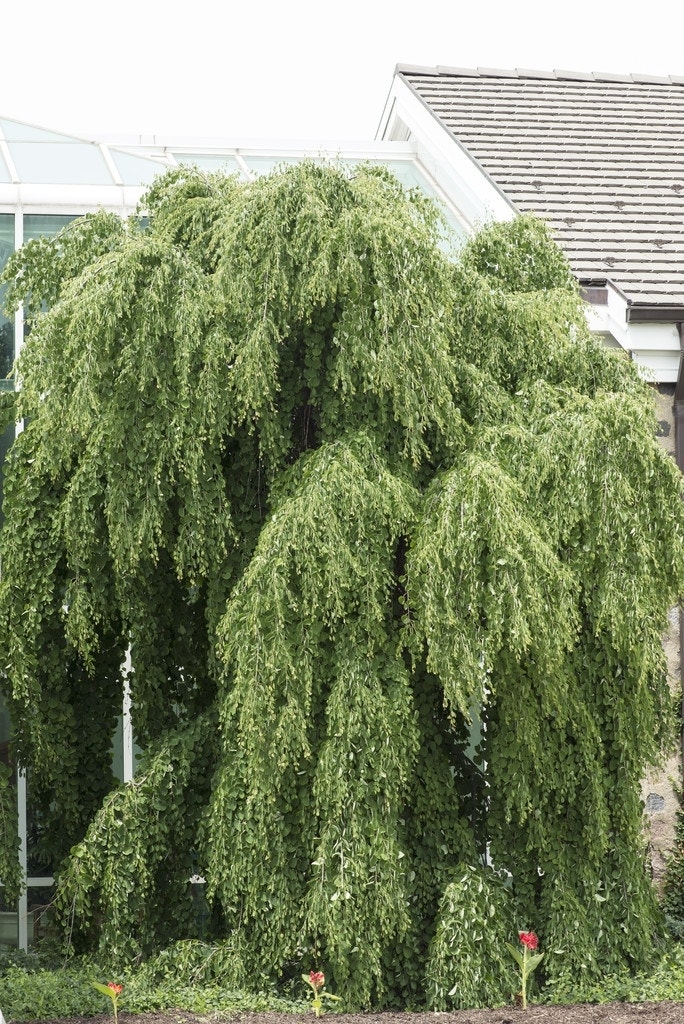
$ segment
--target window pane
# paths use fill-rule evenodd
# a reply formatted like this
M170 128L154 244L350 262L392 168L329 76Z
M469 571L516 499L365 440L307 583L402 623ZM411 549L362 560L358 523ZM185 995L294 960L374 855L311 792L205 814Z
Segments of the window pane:
M48 236L53 236L69 223L76 218L72 215L46 215L36 214L34 215L25 215L24 220L23 237L25 242Z
M0 118L0 127L7 141L67 143L79 142L79 140L73 137L6 118Z
M11 177L4 158L0 153L0 182L7 183L11 182Z
M27 863L27 876L32 877L41 877L52 876L57 866L53 853L46 847L43 817L31 797L31 776L29 771L26 771L26 812L27 832L26 841Z
M119 715L112 743L112 770L115 777L119 782L124 782L124 761L123 738L123 717Z
M168 169L167 165L148 159L118 151L110 148L109 152L116 167L125 185L146 185L151 183L157 175L163 173Z
M248 167L256 173L260 175L269 173L277 167L283 165L287 166L300 163L307 159L312 159L319 163L323 162L321 158L315 157L306 158L302 156L285 156L277 155L273 156L259 155L245 155L243 158Z
M40 142L9 142L8 146L21 181L29 183L80 184L113 184L113 179L100 150L95 144L72 142L62 143Z
M10 725L9 713L2 695L0 693L0 763L6 766L11 766L9 751Z
M235 158L229 155L192 153L185 153L177 152L172 154L179 164L192 165L208 171L221 171L230 174L239 172L239 166Z
M18 920L17 905L14 903L8 903L4 900L2 887L0 890L0 949L10 947L18 947Z
M8 376L14 360L14 326L13 319L7 318L2 311L7 287L3 285L0 289L0 381L4 381ZM14 214L0 214L0 270L2 270L14 249ZM0 390L3 386L0 382Z
M54 912L52 905L54 898L54 886L33 886L29 883L27 887L28 941L29 945L39 944L43 939L57 937L58 931L55 925Z

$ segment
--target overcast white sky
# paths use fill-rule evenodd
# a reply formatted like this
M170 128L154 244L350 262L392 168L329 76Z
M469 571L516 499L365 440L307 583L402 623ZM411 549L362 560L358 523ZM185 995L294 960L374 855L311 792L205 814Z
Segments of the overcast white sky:
M344 0L239 0L115 0L107 5L91 0L5 0L0 15L0 115L75 134L167 134L236 139L373 139L396 62L436 65L636 72L684 75L684 6L680 0L650 0L636 4L627 0L578 0L562 5L552 0Z

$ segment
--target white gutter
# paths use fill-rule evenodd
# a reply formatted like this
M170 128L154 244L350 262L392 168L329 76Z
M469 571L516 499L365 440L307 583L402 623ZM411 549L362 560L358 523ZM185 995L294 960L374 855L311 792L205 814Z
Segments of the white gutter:
M604 286L607 299L605 303L587 303L587 319L592 333L600 336L608 346L619 346L637 363L645 379L659 383L677 383L680 354L679 333L675 322L636 322L627 320L627 312L630 307L625 295L608 280Z

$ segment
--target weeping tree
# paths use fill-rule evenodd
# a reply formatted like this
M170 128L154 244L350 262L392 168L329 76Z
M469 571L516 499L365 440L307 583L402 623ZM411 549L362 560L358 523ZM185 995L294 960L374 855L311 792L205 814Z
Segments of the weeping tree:
M484 229L454 258L432 204L379 168L341 169L302 164L249 183L181 168L157 180L144 200L145 221L101 213L73 222L55 239L29 243L7 266L10 308L22 302L31 326L6 418L25 422L6 463L0 614L3 684L45 849L59 865L58 903L74 940L125 960L197 933L188 878L206 877L212 937L221 943L225 975L238 985L285 978L321 966L347 1005L465 1005L508 998L516 983L499 952L519 927L539 933L548 983L645 962L661 923L645 863L639 781L673 736L661 635L684 578L682 480L656 442L652 395L629 362L591 338L570 269L540 223L527 218ZM133 782L117 787L111 771L111 741L120 708L127 652L135 734L142 752Z

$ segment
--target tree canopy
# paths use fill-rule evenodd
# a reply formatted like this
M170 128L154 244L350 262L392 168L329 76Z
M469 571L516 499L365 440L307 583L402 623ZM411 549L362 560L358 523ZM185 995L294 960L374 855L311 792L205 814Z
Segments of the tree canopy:
M467 1005L509 996L514 983L499 951L518 928L534 928L545 950L546 982L643 962L661 924L645 862L639 780L673 735L662 635L684 579L684 518L679 471L656 441L652 394L631 363L590 337L573 275L542 224L529 218L484 228L457 257L447 252L435 207L375 166L346 171L307 162L248 183L184 168L158 179L144 199L145 221L98 212L15 254L6 271L12 307L23 301L31 330L17 369L22 387L6 404L6 418L25 422L7 458L0 552L0 645L18 758L27 768L44 847L59 864L58 901L76 939L127 959L197 933L188 878L203 875L212 909L211 936L222 941L226 976L241 984L321 966L346 1005ZM143 751L133 782L117 787L111 771L111 741L120 708L127 650L135 736ZM12 880L14 848L8 837L0 869Z

